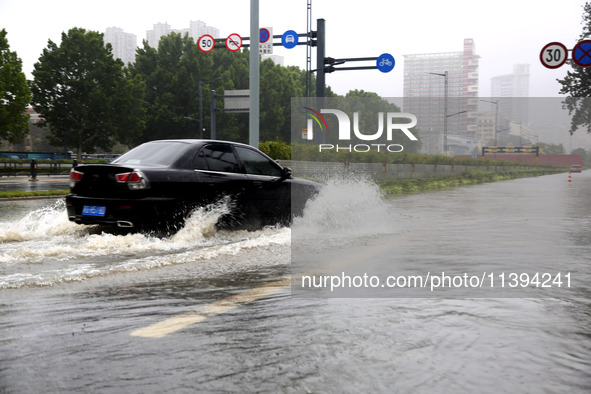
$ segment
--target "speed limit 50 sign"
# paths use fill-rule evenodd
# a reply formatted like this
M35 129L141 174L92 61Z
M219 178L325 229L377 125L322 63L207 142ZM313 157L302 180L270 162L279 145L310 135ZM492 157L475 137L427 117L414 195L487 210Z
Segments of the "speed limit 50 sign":
M548 68L553 69L561 67L567 61L568 57L568 51L565 45L561 43L557 42L553 42L544 46L540 54L540 60L543 65Z
M198 45L199 49L203 52L209 52L213 50L215 46L215 42L214 38L210 35L207 34L202 36L198 39Z

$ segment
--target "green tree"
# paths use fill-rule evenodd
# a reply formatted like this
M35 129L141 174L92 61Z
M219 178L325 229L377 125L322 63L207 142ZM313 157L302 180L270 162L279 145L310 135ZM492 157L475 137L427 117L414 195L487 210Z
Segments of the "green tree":
M32 84L33 106L43 119L41 126L49 125L50 141L53 145L75 148L79 158L82 151L95 152L97 148L108 150L117 142L130 143L143 128L144 116L143 98L145 90L143 83L140 79L126 76L122 61L113 58L111 44L104 45L103 34L74 27L66 33L62 33L62 42L59 46L50 40L34 67Z
M287 67L283 67L274 63L271 59L266 59L261 64L260 89L261 93L260 114L260 135L262 140L272 140L279 139L286 142L290 140L291 131L291 97L305 97L306 93L306 72L294 66Z
M202 122L206 131L204 136L209 138L210 128L210 91L214 89L219 92L223 79L230 78L229 70L214 66L213 55L201 52L192 38L175 33L161 37L158 48L151 47L145 40L142 48L138 49L135 63L129 66L131 73L144 81L146 90L145 103L147 109L146 122L146 127L143 133L136 138L136 144L156 139L173 138L198 138L201 134L199 127L199 94L201 82L203 117Z
M249 55L248 51L231 52L224 49L218 49L211 52L214 69L219 70L220 81L218 81L216 90L217 94L224 95L226 90L245 89L249 89ZM217 116L216 120L217 138L247 143L249 139L249 113L235 113L223 111L224 104L222 99L217 100Z
M564 106L569 110L569 114L572 115L570 134L574 133L579 127L586 127L588 133L591 133L591 67L581 67L570 61L573 71L568 71L566 76L562 79L557 81L562 85L560 93L568 95L563 102ZM591 38L591 3L587 2L583 7L584 11L582 21L583 31L579 38L583 40Z
M0 30L0 139L5 139L13 143L21 142L27 134L29 130L28 124L29 116L25 111L31 99L31 93L27 83L26 78L22 70L22 61L17 56L16 52L11 52L8 42L6 29Z
M164 138L199 138L199 81L202 81L202 98L204 137L209 138L211 134L211 90L216 90L216 138L244 142L248 142L249 127L248 113L224 112L223 96L227 90L249 89L249 51L230 52L224 49L216 49L208 53L201 52L192 38L175 33L161 38L157 49L149 46L147 42L138 51L135 64L130 66L132 73L142 78L146 84L146 103L148 110L145 132L137 142L141 142ZM276 65L270 60L261 61L260 91L260 132L261 140L274 140L278 138L287 142L290 134L290 113L291 97L304 96L305 72L293 67L283 67Z
M580 155L585 166L589 166L589 162L591 158L591 156L588 151L587 151L583 148L577 148L572 151L571 154L578 154Z
M248 143L249 137L249 113L224 112L222 97L227 90L249 89L249 50L231 52L222 48L217 48L208 53L201 52L192 38L175 33L161 37L157 48L150 47L145 40L142 48L138 50L135 63L130 66L131 74L145 81L147 114L145 132L137 138L137 143L164 138L196 138L201 134L199 130L199 81L202 81L202 98L204 137L209 138L211 134L211 90L216 90L216 138ZM265 141L274 141L278 139L285 142L290 141L291 115L291 97L305 97L307 72L294 66L286 67L280 66L268 59L261 62L260 73L260 140ZM327 96L334 96L331 90L327 87Z

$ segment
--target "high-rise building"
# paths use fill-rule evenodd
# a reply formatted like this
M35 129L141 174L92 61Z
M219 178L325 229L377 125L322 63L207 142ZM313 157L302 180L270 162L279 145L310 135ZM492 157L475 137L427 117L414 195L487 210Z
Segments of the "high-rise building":
M124 32L123 29L115 27L108 27L104 35L104 43L111 43L113 56L122 60L126 64L135 62L135 56L137 45L137 36L133 34Z
M148 43L151 47L158 48L158 44L161 37L170 34L172 31L170 25L167 23L158 23L153 25L153 29L146 32L146 38Z
M491 95L498 103L498 116L499 130L510 130L510 122L515 122L526 126L529 122L529 68L529 64L517 64L513 66L513 73L497 76L491 78Z
M517 64L513 66L513 73L499 76L491 77L491 97L529 97L529 64Z
M205 34L209 34L214 38L219 38L220 34L219 29L209 26L203 21L198 20L189 22L191 27L179 30L177 29L172 29L168 23L158 23L153 25L154 29L146 31L146 40L150 46L157 48L160 38L173 32L183 35L187 34L196 41L200 37ZM122 60L126 65L135 62L135 58L137 47L137 36L133 34L124 32L123 29L116 27L108 27L105 32L104 37L104 42L112 44L113 56Z
M479 57L475 52L475 47L473 39L464 39L463 51L453 52L404 55L404 111L414 114L419 120L418 128L422 143L421 152L430 154L441 153L446 149L450 152L454 150L447 140L447 135L459 135L469 137L474 137L476 133L475 111L477 107L478 87L478 73Z
M209 26L203 21L198 20L196 21L190 21L189 34L195 41L200 37L206 34L210 35L214 38L220 38L220 32L217 28Z
M154 29L146 31L146 35L148 43L151 47L157 48L160 38L173 32L183 35L187 34L196 41L205 34L211 35L214 38L220 38L220 32L217 28L209 26L203 21L198 20L196 21L190 21L190 28L180 29L172 29L168 23L160 23L154 24Z

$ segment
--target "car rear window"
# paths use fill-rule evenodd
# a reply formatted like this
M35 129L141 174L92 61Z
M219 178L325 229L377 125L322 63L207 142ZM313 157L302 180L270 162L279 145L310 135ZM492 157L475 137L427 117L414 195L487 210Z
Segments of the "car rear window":
M112 162L118 164L131 165L169 166L189 145L182 142L153 142L143 144L131 150Z

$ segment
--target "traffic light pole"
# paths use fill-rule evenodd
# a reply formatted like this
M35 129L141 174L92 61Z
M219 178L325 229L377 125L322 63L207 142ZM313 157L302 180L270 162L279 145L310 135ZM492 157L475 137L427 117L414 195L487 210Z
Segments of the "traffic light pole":
M349 58L335 59L330 57L326 57L326 49L325 45L326 39L326 27L324 19L317 19L317 30L310 32L312 34L304 33L298 33L298 37L307 37L309 40L300 42L296 45L306 45L310 47L316 47L316 69L309 71L316 72L316 97L325 97L325 87L326 83L325 74L337 71L368 70L377 69L377 65L369 66L343 67L335 68L334 66L343 64L347 62L370 61L376 61L379 57L371 57ZM274 42L272 46L282 46L282 42ZM250 43L245 43L241 46L245 48L250 48ZM223 43L225 39L215 39L216 43ZM282 35L273 35L273 39L280 39ZM244 37L243 40L251 42L250 37Z
M316 97L321 100L324 98L326 93L325 88L326 85L325 74L337 71L362 70L378 69L377 65L371 66L347 67L336 68L333 66L343 64L346 62L365 61L376 61L378 57L351 58L337 59L326 57L325 49L325 42L326 28L324 19L317 19L317 32L297 33L298 37L307 37L306 42L299 42L295 45L306 45L310 47L316 46L316 70L310 70L310 73L316 71ZM258 146L258 138L259 92L258 88L260 76L258 46L259 48L259 42L256 38L253 43L249 36L242 40L252 42L252 46L247 43L240 46L246 48L252 47L250 50L250 95L250 134L249 141L251 145ZM258 0L251 0L251 29L250 33L251 37L257 37L259 32L258 9ZM215 91L212 91L212 137L215 138ZM217 43L223 43L224 39L213 39ZM283 45L283 43L273 43L273 47ZM274 34L273 38L281 38L282 36ZM317 103L322 107L322 101ZM222 46L215 46L216 49Z
M316 97L325 97L325 71L324 67L325 57L325 19L318 19L317 22L316 56L317 63L316 88Z
M255 39L252 43L249 60L250 64L249 69L249 86L250 94L249 103L250 107L249 118L249 145L259 148L259 134L260 92L260 68L259 45L259 40ZM250 34L253 38L259 36L259 0L251 0L250 5L251 7L250 12L251 16L250 27Z

